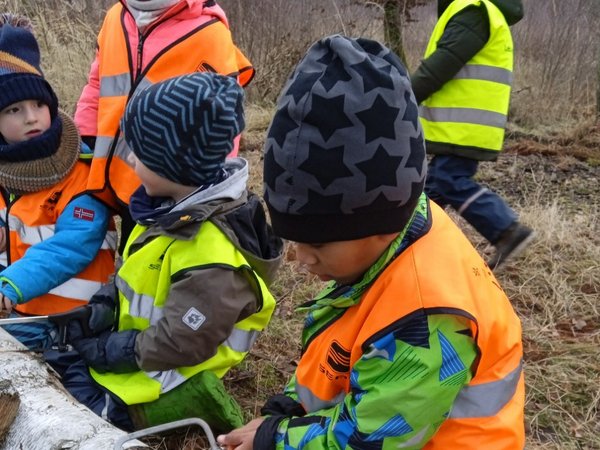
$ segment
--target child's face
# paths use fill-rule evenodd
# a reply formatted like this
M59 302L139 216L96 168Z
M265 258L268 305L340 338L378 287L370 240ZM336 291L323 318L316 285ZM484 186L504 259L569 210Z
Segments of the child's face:
M147 194L154 197L169 197L178 200L186 196L195 190L195 188L181 185L173 182L157 174L140 161L132 151L127 158L128 163L133 167L135 172L144 186Z
M310 272L316 275L323 281L335 280L339 284L351 284L359 280L362 276L376 261L397 235L391 234L370 236L356 240L331 242L322 244L295 243L297 261Z
M0 134L8 144L12 144L28 140L45 132L50 127L51 121L49 106L38 100L24 100L12 104L0 111Z

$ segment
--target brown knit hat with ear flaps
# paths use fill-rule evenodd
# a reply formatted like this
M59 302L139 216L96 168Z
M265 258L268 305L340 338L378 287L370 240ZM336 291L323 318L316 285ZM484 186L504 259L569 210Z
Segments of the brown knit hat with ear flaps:
M54 185L61 181L71 170L79 158L80 138L76 126L70 117L59 109L59 116L62 122L62 131L58 148L55 153L50 156L26 161L5 161L0 158L0 184L12 193L19 194L39 191Z

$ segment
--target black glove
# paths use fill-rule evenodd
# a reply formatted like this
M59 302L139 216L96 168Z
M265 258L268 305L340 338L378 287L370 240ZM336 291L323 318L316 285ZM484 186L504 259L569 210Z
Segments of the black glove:
M112 327L115 321L115 313L113 308L104 303L97 303L93 304L89 304L81 308L87 308L90 312L87 326L89 331L85 333L82 325L79 320L69 320L67 327L67 340L71 343L86 337L94 336Z
M89 338L82 337L74 340L70 336L72 345L78 352L87 365L102 373L104 372L123 373L133 372L139 370L135 357L135 340L139 331L137 330L126 330L128 331L116 332L105 331L96 336Z
M97 334L112 327L115 322L115 308L104 303L94 303L86 306L91 309L91 313L89 321L89 328L93 334Z

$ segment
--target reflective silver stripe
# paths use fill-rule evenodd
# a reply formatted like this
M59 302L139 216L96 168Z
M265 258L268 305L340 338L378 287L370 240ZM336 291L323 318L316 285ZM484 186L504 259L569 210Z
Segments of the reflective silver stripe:
M117 138L117 142L114 154L123 160L127 162L127 158L131 151L128 145L125 140L122 136L121 136Z
M443 108L420 106L419 108L420 116L425 119L434 122L451 122L476 124L500 128L504 129L507 118L505 114L473 108Z
M339 392L337 396L332 400L329 401L323 400L314 395L308 388L297 383L295 387L296 392L301 403L308 413L332 407L342 402L346 394L344 391Z
M462 204L458 210L458 214L462 216L463 212L478 198L486 192L489 190L486 188L481 188L480 190L470 197Z
M175 370L168 370L166 371L157 371L145 372L147 376L160 383L161 387L161 393L167 392L173 389L183 383L187 380L185 377Z
M105 92L118 92L118 89L126 89L126 91L120 94L112 94L113 95L128 95L131 88L129 84L129 74L104 77L101 83L101 91L100 95L105 96L102 89L104 85L103 82L106 81ZM109 153L114 140L114 136L101 136L101 135L96 138L94 150L94 157L101 158L105 158L109 156ZM122 136L117 138L117 142L114 154L127 162L127 157L130 153L130 150ZM135 92L132 97L145 88L153 84L153 83L146 78L144 78L137 84ZM119 83L121 83L120 77L126 77L126 85L121 86ZM106 94L107 97L111 94Z
M517 368L508 374L502 379L492 382L475 385L469 385L464 387L459 393L450 412L449 418L456 419L490 417L495 416L512 398L516 391L522 370L522 360Z
M118 235L116 231L107 231L107 232L101 246L101 249L106 250L115 250L117 246L117 243Z
M94 152L94 157L108 157L110 152L111 147L114 139L110 137L99 136L96 141ZM118 156L123 160L127 162L127 158L130 153L130 149L125 140L124 140L122 136L116 138L116 146L113 154Z
M9 227L19 235L22 242L29 245L35 245L55 235L55 225L45 225L34 227L25 226L23 222L17 217L10 214L8 218L9 223Z
M132 95L138 95L136 94L153 84L147 77L145 77L141 80L140 80L136 86L135 93Z
M84 301L88 301L102 286L102 283L95 281L86 280L78 278L73 278L50 290L48 293L60 296Z
M245 330L239 329L234 327L231 334L229 336L223 343L223 345L228 347L235 351L240 352L248 352L258 337L260 332L256 330Z
M55 225L45 225L34 227L25 226L21 220L17 217L9 214L9 227L19 235L22 242L32 246L50 238L55 235ZM108 250L115 250L118 236L116 231L108 231L106 234L101 246L101 249Z
M513 76L512 71L503 68L483 65L466 65L453 77L456 79L472 79L490 81L511 86L512 84Z
M108 412L111 400L111 398L108 393L105 393L105 395L104 399L105 403L101 411L101 418L107 421L109 420L108 416Z
M130 77L129 73L124 73L116 75L108 76L103 76L100 80L100 88L99 93L100 97L124 96L128 95L131 88Z
M113 141L113 137L101 136L97 136L95 143L94 150L94 157L99 158L103 158L108 157L110 148Z
M119 291L125 296L129 303L129 314L134 317L143 318L148 320L153 327L164 315L162 310L163 309L154 305L154 298L151 296L137 293L117 274L115 278L115 284Z

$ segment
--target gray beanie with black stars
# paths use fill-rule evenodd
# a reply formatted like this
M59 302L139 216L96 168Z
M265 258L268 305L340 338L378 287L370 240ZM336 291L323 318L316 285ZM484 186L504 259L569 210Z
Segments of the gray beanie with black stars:
M400 232L410 220L423 189L426 175L425 146L416 103L405 67L394 53L376 41L333 35L316 42L296 67L281 94L265 145L264 177L265 197L275 233L284 238L297 242L312 243L352 240L374 235Z

